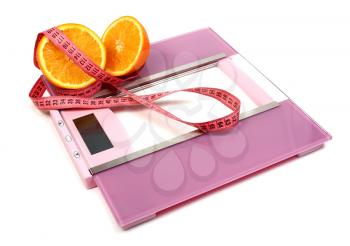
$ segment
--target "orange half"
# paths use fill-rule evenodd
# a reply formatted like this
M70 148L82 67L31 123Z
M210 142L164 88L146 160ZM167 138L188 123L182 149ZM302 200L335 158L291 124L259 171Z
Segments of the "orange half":
M48 80L53 84L58 87L69 89L76 89L83 88L95 82L96 80L84 72L75 64L61 51L51 42L44 36L40 41L37 48L36 56L40 69ZM90 29L80 24L64 24L57 27L69 38L69 39L93 61L103 69L104 69L106 62L106 50L100 38Z
M112 75L117 76L126 76L140 69L145 63L149 55L150 49L150 45L147 33L141 23L133 17L129 16L124 16L111 23L103 35L102 39L107 51L107 61L105 70Z

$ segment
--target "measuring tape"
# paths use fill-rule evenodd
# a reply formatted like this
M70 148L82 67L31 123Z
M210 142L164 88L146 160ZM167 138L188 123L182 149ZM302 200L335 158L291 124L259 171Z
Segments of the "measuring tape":
M29 94L29 96L36 107L40 110L82 109L89 109L108 108L124 106L143 105L170 118L197 128L205 132L216 131L231 128L237 124L239 117L240 103L239 99L227 91L216 88L202 87L171 91L139 96L120 86L120 83L133 78L123 79L113 76L107 73L97 65L87 56L70 40L66 37L64 33L57 28L53 27L39 34L36 42L34 54L34 65L39 68L35 55L37 46L41 38L45 36L59 49L63 52L77 65L87 74L96 79L96 82L85 88L76 90L55 88L57 96L42 97L47 88L44 81L45 77L41 76L34 85ZM197 123L189 122L181 119L157 105L154 101L171 94L184 91L196 93L214 98L219 101L232 110L230 114L213 120ZM90 98L101 90L102 84L108 84L126 95L122 97L96 98Z

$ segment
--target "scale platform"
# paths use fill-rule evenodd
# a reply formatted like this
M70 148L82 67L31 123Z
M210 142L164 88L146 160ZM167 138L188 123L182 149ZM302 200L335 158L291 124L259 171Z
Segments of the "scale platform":
M190 126L180 123L141 106L111 109L85 110L51 110L50 114L63 141L86 187L91 188L96 186L100 189L117 221L121 227L126 229L150 219L166 209L275 164L291 157L305 154L322 146L331 136L306 114L287 96L211 29L206 28L152 44L150 57L136 80L127 82L123 86L139 95L197 87L213 87L227 90L241 100L240 122L236 127L227 131L205 134ZM213 119L227 114L230 110L211 98L186 92L175 93L156 102L165 109L186 120L198 122ZM122 96L105 88L96 97L107 97Z

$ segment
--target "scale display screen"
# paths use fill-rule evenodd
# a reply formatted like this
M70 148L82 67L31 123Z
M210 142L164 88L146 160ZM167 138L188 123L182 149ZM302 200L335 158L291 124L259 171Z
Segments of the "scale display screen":
M113 148L113 146L94 114L90 114L73 120L74 123L85 143L87 147L92 155L108 149Z

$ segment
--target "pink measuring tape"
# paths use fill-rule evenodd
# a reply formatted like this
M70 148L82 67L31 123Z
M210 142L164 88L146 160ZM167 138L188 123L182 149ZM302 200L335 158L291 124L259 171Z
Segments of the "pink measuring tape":
M56 88L56 92L57 96L43 97L46 88L43 75L39 78L31 90L29 96L36 107L40 110L79 109L88 109L109 108L122 106L143 105L164 115L170 118L197 128L205 132L222 130L234 127L238 123L240 107L240 102L238 98L226 91L216 88L201 87L179 90L158 93L142 96L138 96L117 84L126 80L113 76L107 73L97 65L66 37L62 31L55 27L53 27L39 34L35 46L35 51L40 40L44 35L58 48L63 52L77 65L86 73L97 80L96 82L86 88L74 90ZM232 110L231 114L209 121L197 123L189 122L181 119L157 105L153 102L165 96L181 91L192 92L211 97L219 101ZM120 97L96 98L90 98L99 91L104 83L110 85L127 96ZM39 68L36 59L34 54L34 65Z

